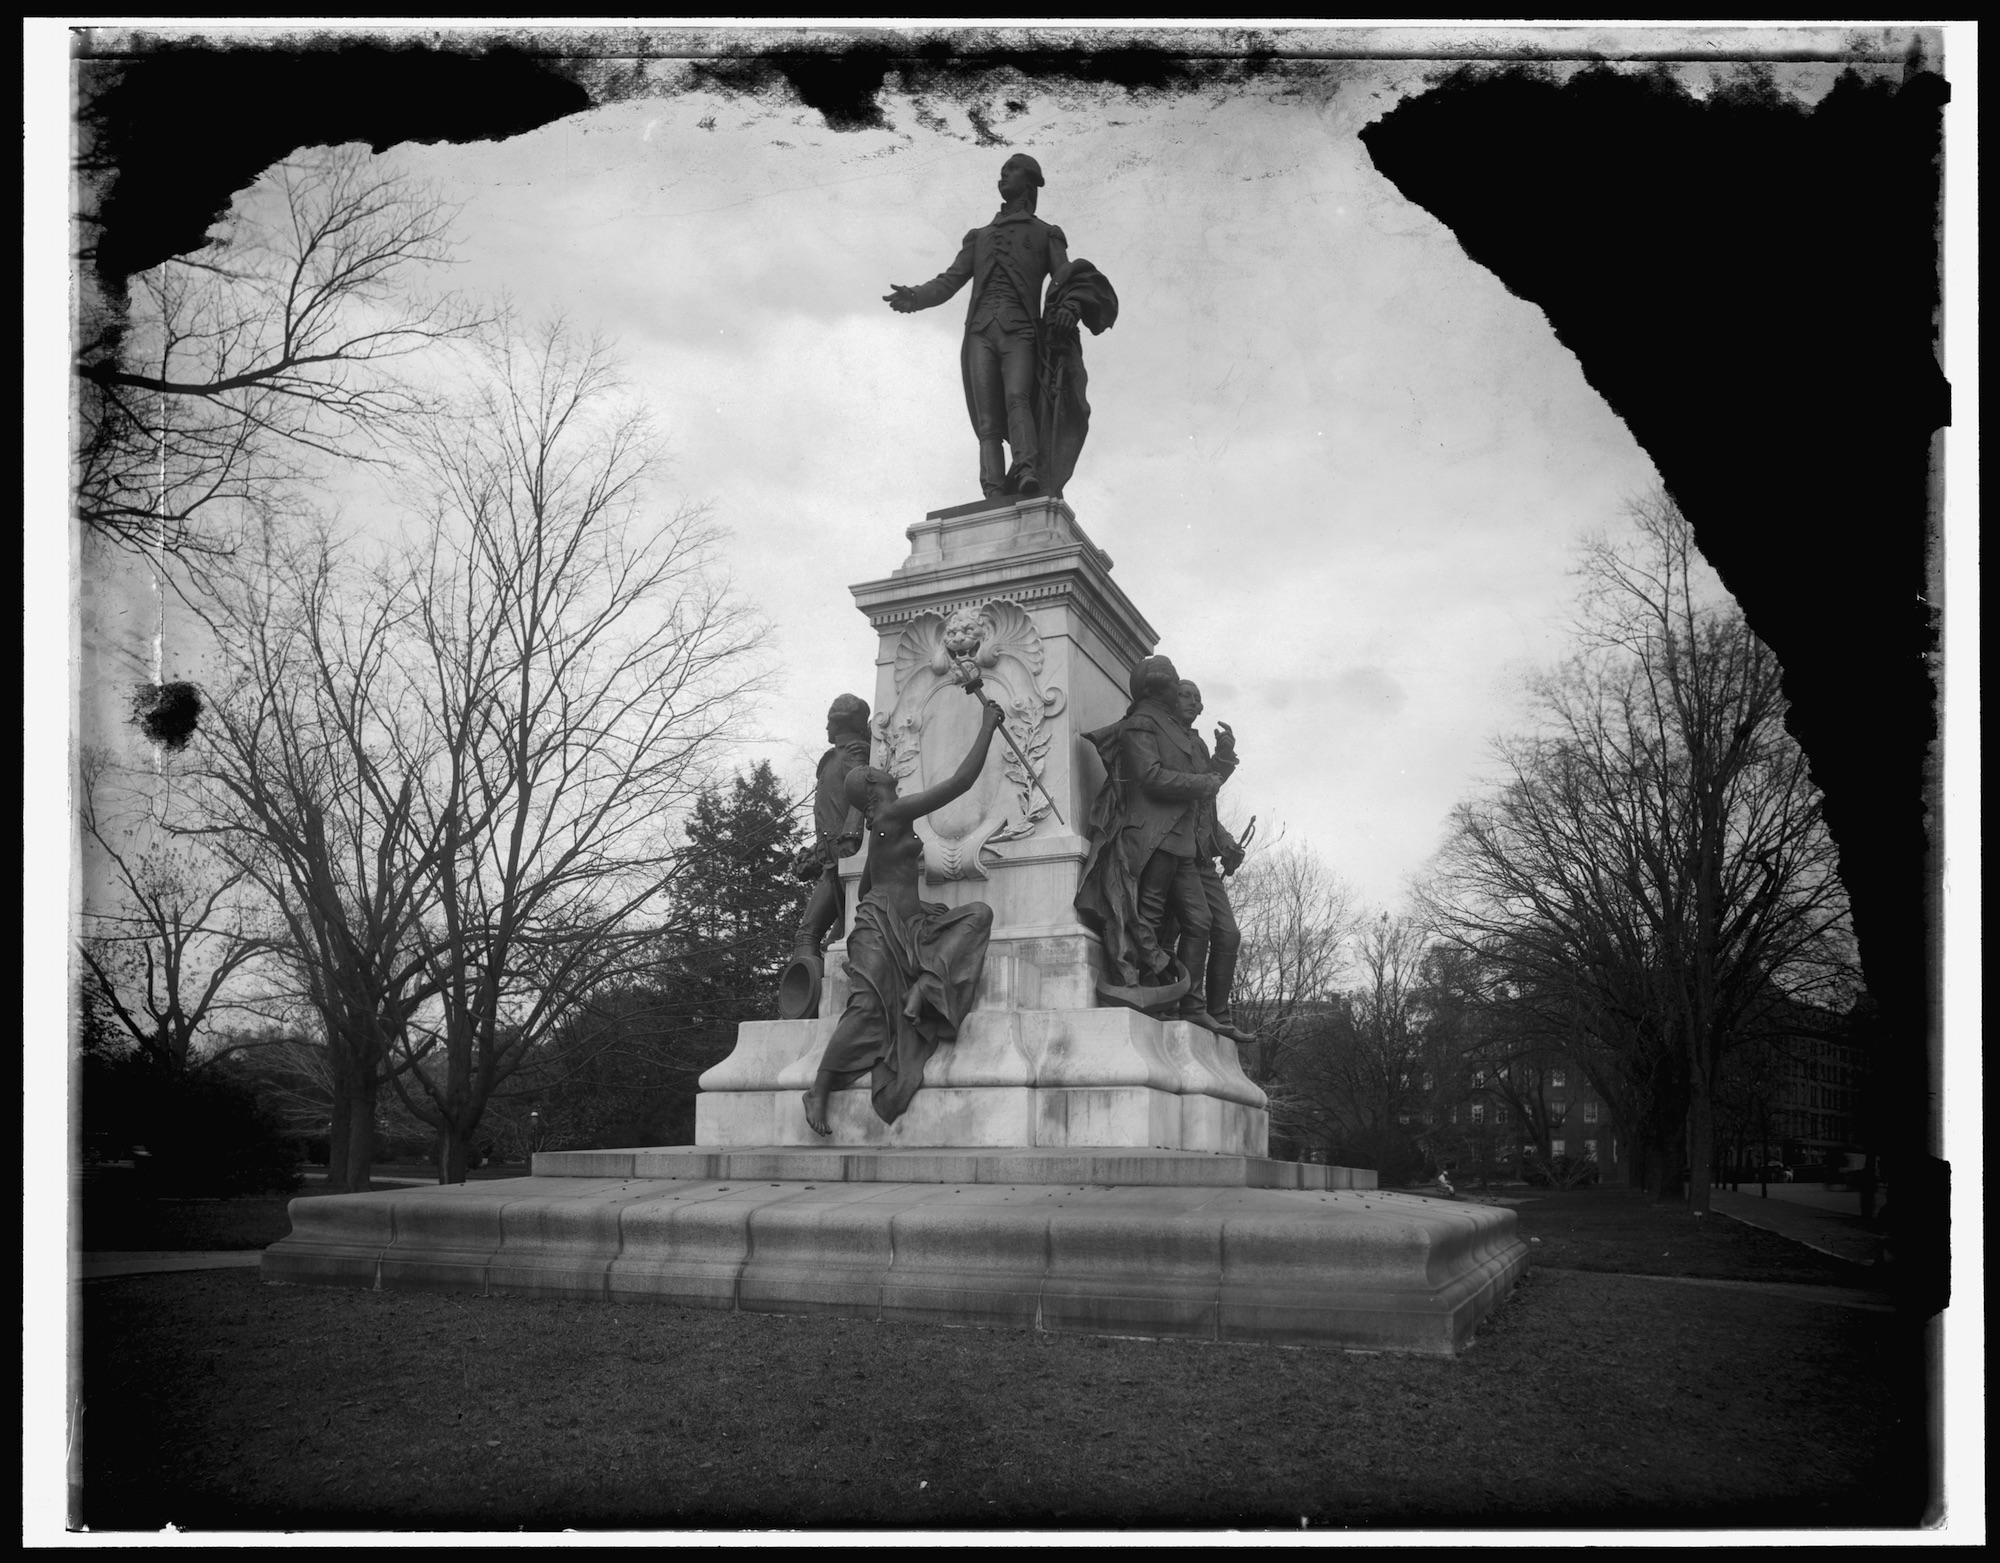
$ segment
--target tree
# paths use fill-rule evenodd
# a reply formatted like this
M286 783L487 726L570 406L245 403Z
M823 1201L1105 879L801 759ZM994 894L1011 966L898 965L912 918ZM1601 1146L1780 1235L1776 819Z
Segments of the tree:
M1230 899L1243 937L1230 1004L1241 1024L1259 1034L1260 1073L1273 1073L1290 1048L1297 1021L1331 1000L1356 920L1350 888L1308 847L1276 847L1258 851L1230 881Z
M1606 1099L1644 1104L1652 1129L1656 1180L1669 1126L1679 1128L1691 1208L1708 1209L1715 1080L1724 1052L1755 1030L1774 1004L1839 992L1850 979L1845 900L1804 757L1784 729L1778 665L1733 607L1701 590L1691 531L1662 494L1631 507L1637 540L1627 548L1600 541L1584 551L1585 650L1534 687L1542 730L1498 746L1506 777L1493 795L1458 807L1429 907L1434 927L1484 957L1548 1028L1560 1028L1604 1079Z
M777 986L809 888L790 874L803 835L798 801L784 795L767 761L734 778L729 790L707 788L696 798L656 955L638 978L597 989L565 1019L545 1049L523 1071L513 1113L532 1103L549 1145L570 1146L692 1142L697 1077L733 1049L739 1024L773 1014Z
M256 925L242 898L248 876L243 869L217 862L196 843L174 840L161 821L115 820L102 813L107 763L101 754L86 751L79 767L79 814L84 836L109 871L111 903L87 907L79 953L84 966L87 1010L100 1031L111 1021L155 1068L172 1075L184 1074L197 1059L196 1042L215 1015L228 1006L227 992L244 967L272 949L270 934ZM211 1059L235 1049L207 1049Z
M699 511L685 509L663 523L643 503L652 445L645 415L619 403L611 355L556 322L528 336L496 333L486 346L487 376L465 417L434 423L422 450L434 482L428 530L405 578L422 672L412 701L419 718L394 730L425 834L438 842L437 912L416 929L432 995L395 1039L407 1069L392 1077L408 1109L442 1135L440 1181L462 1181L467 1143L495 1089L585 994L637 970L682 858L667 823L697 799L708 761L754 680L744 669L753 627L712 567L713 532Z
M209 245L129 279L125 299L87 299L83 346L76 361L79 439L76 484L78 515L85 526L117 543L198 565L232 551L241 506L270 503L323 456L368 457L354 435L384 432L430 406L406 375L411 356L476 324L456 298L423 296L413 285L421 271L450 257L449 226L455 214L427 185L377 169L365 147L308 149L275 166L226 219Z
M651 440L645 417L622 402L609 353L557 323L530 334L495 330L482 345L482 375L459 409L425 423L414 485L422 506L401 544L360 565L324 535L303 548L277 549L231 608L225 636L239 668L209 742L225 816L219 828L284 909L305 994L321 1019L336 1078L336 1167L364 1178L376 1091L384 1084L439 1137L441 1181L462 1180L471 1139L494 1093L592 992L643 968L679 857L670 822L691 803L747 689L752 627L711 566L712 533L698 510L661 517L648 504Z
M1274 1070L1275 1091L1270 1089L1274 1125L1295 1142L1322 1144L1335 1159L1375 1168L1391 1179L1409 1176L1420 1158L1429 1105L1424 1082L1423 1040L1428 1018L1423 976L1425 952L1420 930L1409 919L1381 914L1366 923L1355 944L1356 983L1296 1012Z
M331 1102L330 1187L362 1192L369 1184L379 1094L391 1067L390 1048L431 992L417 931L436 904L441 842L426 835L417 809L416 778L401 769L392 736L402 722L420 720L403 656L411 609L387 572L357 565L343 542L323 532L292 540L267 529L256 552L229 562L211 613L225 673L197 735L201 830L266 898L285 930L281 957L294 978L297 1002L314 1018L325 1053Z

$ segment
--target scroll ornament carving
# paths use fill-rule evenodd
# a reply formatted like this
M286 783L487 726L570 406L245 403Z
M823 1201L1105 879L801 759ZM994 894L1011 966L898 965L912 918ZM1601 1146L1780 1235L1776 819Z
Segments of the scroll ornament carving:
M1040 684L1045 652L1028 612L1012 601L996 601L918 616L905 629L897 647L894 704L874 720L882 761L904 793L934 784L948 776L965 753L979 720L979 704L962 694L969 677L979 676L985 694L1007 711L1006 726L1028 764L996 743L980 778L968 793L917 823L929 881L986 878L982 855L991 844L1030 835L1050 809L1033 782L1043 771L1053 730L1048 720L1064 708L1065 692Z

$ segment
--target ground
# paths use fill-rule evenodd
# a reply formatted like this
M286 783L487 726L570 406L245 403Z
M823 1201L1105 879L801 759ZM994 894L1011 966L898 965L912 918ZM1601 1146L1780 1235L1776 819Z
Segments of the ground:
M246 1269L100 1280L83 1285L82 1520L94 1529L403 1527L976 1526L1854 1526L1911 1524L1922 1504L1921 1378L1904 1325L1865 1290L1867 1274L1773 1235L1609 1191L1530 1197L1517 1207L1536 1254L1530 1274L1459 1359L1077 1337L560 1301L270 1286Z

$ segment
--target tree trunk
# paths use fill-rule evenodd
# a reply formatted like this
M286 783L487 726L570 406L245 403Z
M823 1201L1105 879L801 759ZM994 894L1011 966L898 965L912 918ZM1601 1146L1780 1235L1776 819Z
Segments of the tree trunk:
M336 1074L329 1132L328 1186L329 1192L342 1192L348 1187L348 1166L349 1158L348 1135L352 1109L344 1080Z
M1714 1154L1714 1129L1711 1075L1699 1058L1693 1061L1687 1121L1687 1160L1688 1170L1687 1205L1692 1214L1707 1215L1711 1208L1711 1178Z
M1667 1126L1655 1123L1648 1126L1647 1133L1635 1149L1643 1149L1645 1169L1645 1189L1656 1199L1666 1199L1677 1181L1685 1154L1685 1137L1681 1125Z
M377 1083L371 1070L350 1080L347 1134L345 1138L347 1157L345 1191L354 1193L367 1192L371 1185L372 1164L375 1145L375 1127Z
M464 1184L467 1176L470 1133L462 1130L448 1115L439 1131L438 1148L439 1184Z

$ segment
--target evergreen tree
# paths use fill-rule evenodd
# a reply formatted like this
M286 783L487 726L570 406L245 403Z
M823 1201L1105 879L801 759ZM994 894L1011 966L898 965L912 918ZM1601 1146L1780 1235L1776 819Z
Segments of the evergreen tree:
M686 832L692 847L674 893L673 927L680 966L706 999L711 1013L734 1020L767 1017L810 887L792 876L791 867L805 836L793 801L783 794L768 762L760 762L748 775L737 775L727 796L711 788L697 798Z
M793 800L785 796L767 762L721 788L699 794L685 831L690 845L676 876L668 925L661 933L662 956L650 980L606 985L573 1012L527 1078L554 1081L509 1103L501 1116L518 1133L531 1107L539 1113L535 1131L544 1149L692 1143L698 1076L733 1049L739 1022L774 1016L777 986L809 888L790 874L804 834Z

